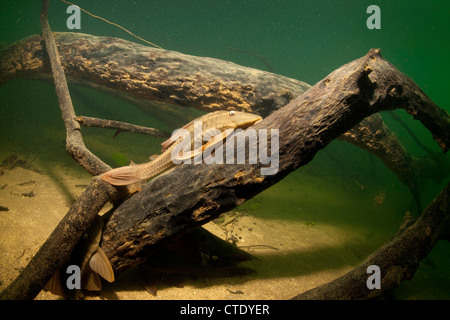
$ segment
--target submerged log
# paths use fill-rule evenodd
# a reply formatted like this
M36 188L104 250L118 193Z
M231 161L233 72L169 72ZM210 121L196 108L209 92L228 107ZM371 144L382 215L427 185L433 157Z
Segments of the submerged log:
M223 109L231 109L256 113L263 117L280 108L309 89L310 85L303 82L272 73L241 66L217 59L191 56L172 51L158 49L111 37L100 37L78 33L54 33L62 65L69 81L102 88L149 100L166 102L208 111ZM386 127L377 113L362 120L361 124L342 135L342 139L365 149L379 157L399 178L411 191L419 207L417 192L417 176L416 167L412 165L411 157L398 140L393 132ZM41 37L36 35L13 44L3 51L0 56L0 85L16 77L35 78L49 77L50 71Z
M212 58L191 56L172 51L153 48L113 37L98 37L86 34L74 33L55 33L54 35L61 58L61 62L67 77L121 91L143 99L173 103L182 106L188 106L208 111L231 109L257 113L266 116L273 110L284 105L307 90L310 86L303 82L267 72L241 66L228 62ZM41 36L35 35L14 44L4 50L0 62L0 84L17 77L42 77L50 72L45 56Z
M279 129L279 153L278 172L273 175L262 175L260 169L266 166L262 164L241 164L181 165L149 182L140 193L125 201L112 215L104 229L102 245L116 272L121 272L144 261L147 255L161 243L182 232L216 218L219 214L232 209L280 180L295 169L308 163L319 150L370 115L379 111L403 108L426 126L443 150L447 151L450 141L450 116L431 101L415 83L382 58L379 50L371 50L366 56L345 65L333 72L301 96L249 129ZM258 148L254 140L247 145L249 150ZM269 137L269 146L272 141Z
M387 291L396 287L404 280L410 280L415 273L422 259L425 258L434 245L439 239L443 239L450 229L450 183L414 223L400 229L393 238L365 260L358 266L346 274L331 282L297 295L294 299L298 300L339 299L366 299L378 297ZM370 289L367 285L367 280L370 275L367 270L369 266L377 266L380 271L380 287Z

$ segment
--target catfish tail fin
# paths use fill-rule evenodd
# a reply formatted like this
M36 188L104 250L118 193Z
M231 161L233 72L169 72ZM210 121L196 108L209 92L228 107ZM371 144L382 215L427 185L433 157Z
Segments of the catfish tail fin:
M108 182L113 185L120 186L128 185L139 182L143 179L138 174L139 170L137 165L128 165L130 166L125 166L113 169L99 176L102 179Z

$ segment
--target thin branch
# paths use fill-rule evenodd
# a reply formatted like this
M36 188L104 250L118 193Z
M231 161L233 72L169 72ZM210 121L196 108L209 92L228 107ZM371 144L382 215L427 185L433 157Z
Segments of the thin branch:
M58 50L47 19L49 0L43 0L40 21L45 45L50 62L52 72L56 91L62 116L66 130L66 149L76 161L92 175L98 175L112 169L109 166L87 149L83 141L79 123L74 120L76 116L72 103L66 80L65 74L60 62Z
M114 137L123 132L135 133L149 135L156 137L161 137L166 138L170 137L170 134L156 129L132 124L113 120L109 120L97 118L82 116L78 116L73 119L85 127L96 127L101 128L116 129L117 131L114 136Z
M258 166L244 165L181 166L170 172L153 180L137 195L122 204L107 224L102 246L109 257L113 257L114 268L122 271L143 259L151 246L173 235L203 223L236 206L280 180L291 171L309 162L317 152L338 136L372 113L397 107L404 107L430 130L442 149L446 151L450 144L449 116L430 101L420 89L383 59L377 50L372 50L368 55L337 70L287 106L269 116L255 128L280 128L280 168L277 176L261 176ZM21 275L8 288L15 290L2 292L1 298L32 298L68 256L73 246L84 231L86 221L92 220L101 206L118 193L114 188L94 178L92 184L74 205ZM190 88L189 80L181 85L160 87L155 94L162 100L171 99L182 101L167 94L169 89ZM208 94L219 92L229 100L231 96L215 84L209 92L198 91L199 103ZM78 122L74 127L67 126L68 142L80 130ZM74 148L68 143L69 152L80 150L79 164L86 149L83 144L80 149ZM241 86L239 90L244 96L255 97L249 94L254 88ZM180 97L184 95L186 104L192 100L192 95L179 91ZM286 101L292 96L276 91ZM43 0L43 12L47 13L48 1ZM74 122L75 115L72 108L69 121ZM52 251L55 247L60 250L56 257ZM83 223L76 219L85 214ZM248 104L241 104L240 108L248 108ZM159 71L162 77L167 77L166 73ZM94 168L93 172L105 172ZM67 119L62 108L65 124ZM270 99L276 101L273 93ZM77 137L82 141L80 132ZM66 242L61 246L61 239ZM37 260L41 263L38 269ZM48 33L45 37L47 43Z
M86 191L75 201L71 208L36 254L19 275L5 290L0 293L0 299L10 300L15 299L33 299L61 266L67 262L73 249L83 234L92 223L100 210L106 203L114 199L116 200L124 196L116 188L95 177ZM42 0L41 25L47 50L50 60L60 107L67 133L66 140L66 148L76 161L92 174L98 174L106 171L110 168L93 154L84 146L79 125L74 119L75 115L66 82L64 72L59 62L57 49L47 19L49 0Z
M387 113L395 120L407 131L410 136L418 146L428 153L428 154L433 155L434 153L431 149L424 145L419 139L416 134L395 112L391 111Z

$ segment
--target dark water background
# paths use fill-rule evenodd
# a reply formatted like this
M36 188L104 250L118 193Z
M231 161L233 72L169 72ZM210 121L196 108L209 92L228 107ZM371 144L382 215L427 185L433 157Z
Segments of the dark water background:
M139 36L164 48L192 55L214 57L267 71L268 66L249 52L263 56L275 73L304 81L312 85L340 66L366 54L370 48L381 48L382 56L409 76L441 107L449 111L450 44L448 40L450 8L450 1L340 1L322 0L182 1L178 0L142 1L80 1L75 3L93 13L123 26ZM376 249L395 232L405 212L414 208L408 191L378 159L351 145L336 140L317 155L311 163L290 175L282 182L243 205L243 211L254 215L330 223L369 234L363 257ZM43 81L17 79L0 87L0 160L12 153L28 155L44 166L53 161L74 167L73 162L64 152L64 131L52 83ZM450 298L450 246L440 241L420 268L414 279L395 291L395 298ZM163 116L152 118L122 101L91 89L71 86L76 114L110 118L163 129L175 129L175 123L164 122ZM150 137L123 135L114 140L116 150L111 151L111 134L97 129L83 130L86 145L112 166L122 165L120 156L139 162L145 161L149 155L158 153L160 141ZM41 32L39 23L40 1L3 1L1 5L0 20L1 42L11 43ZM112 36L142 43L120 29L82 13L81 32L101 36ZM383 113L384 121L398 136L408 151L415 157L424 157L428 155L392 117ZM441 151L427 130L403 111L396 111L425 146L436 152ZM50 4L49 22L53 31L66 32L67 4L53 0ZM422 180L422 201L426 206L449 181L448 176L439 183ZM367 7L376 3L381 9L381 30L370 30L366 27ZM373 206L374 196L379 191L386 193L385 202L380 206ZM372 241L371 234L383 235ZM363 191L358 185L367 186ZM179 118L181 124L187 121ZM448 154L443 161L449 161Z

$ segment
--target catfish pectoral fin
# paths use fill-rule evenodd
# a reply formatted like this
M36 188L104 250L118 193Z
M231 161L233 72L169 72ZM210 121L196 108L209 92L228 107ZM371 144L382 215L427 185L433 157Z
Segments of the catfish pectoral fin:
M103 278L109 282L113 282L114 280L114 272L109 261L109 260L104 252L100 246L95 253L92 256L89 262L89 266L93 271L97 273Z
M59 268L49 281L44 287L44 289L56 295L63 296L64 298L65 294L64 289L61 282Z
M129 166L125 166L114 169L107 172L99 176L103 180L104 180L113 185L122 186L131 184L136 183L143 179L139 177L137 165L131 165Z
M102 288L101 280L99 275L95 272L91 270L88 270L86 274L84 276L83 281L82 288L89 291L100 291Z

